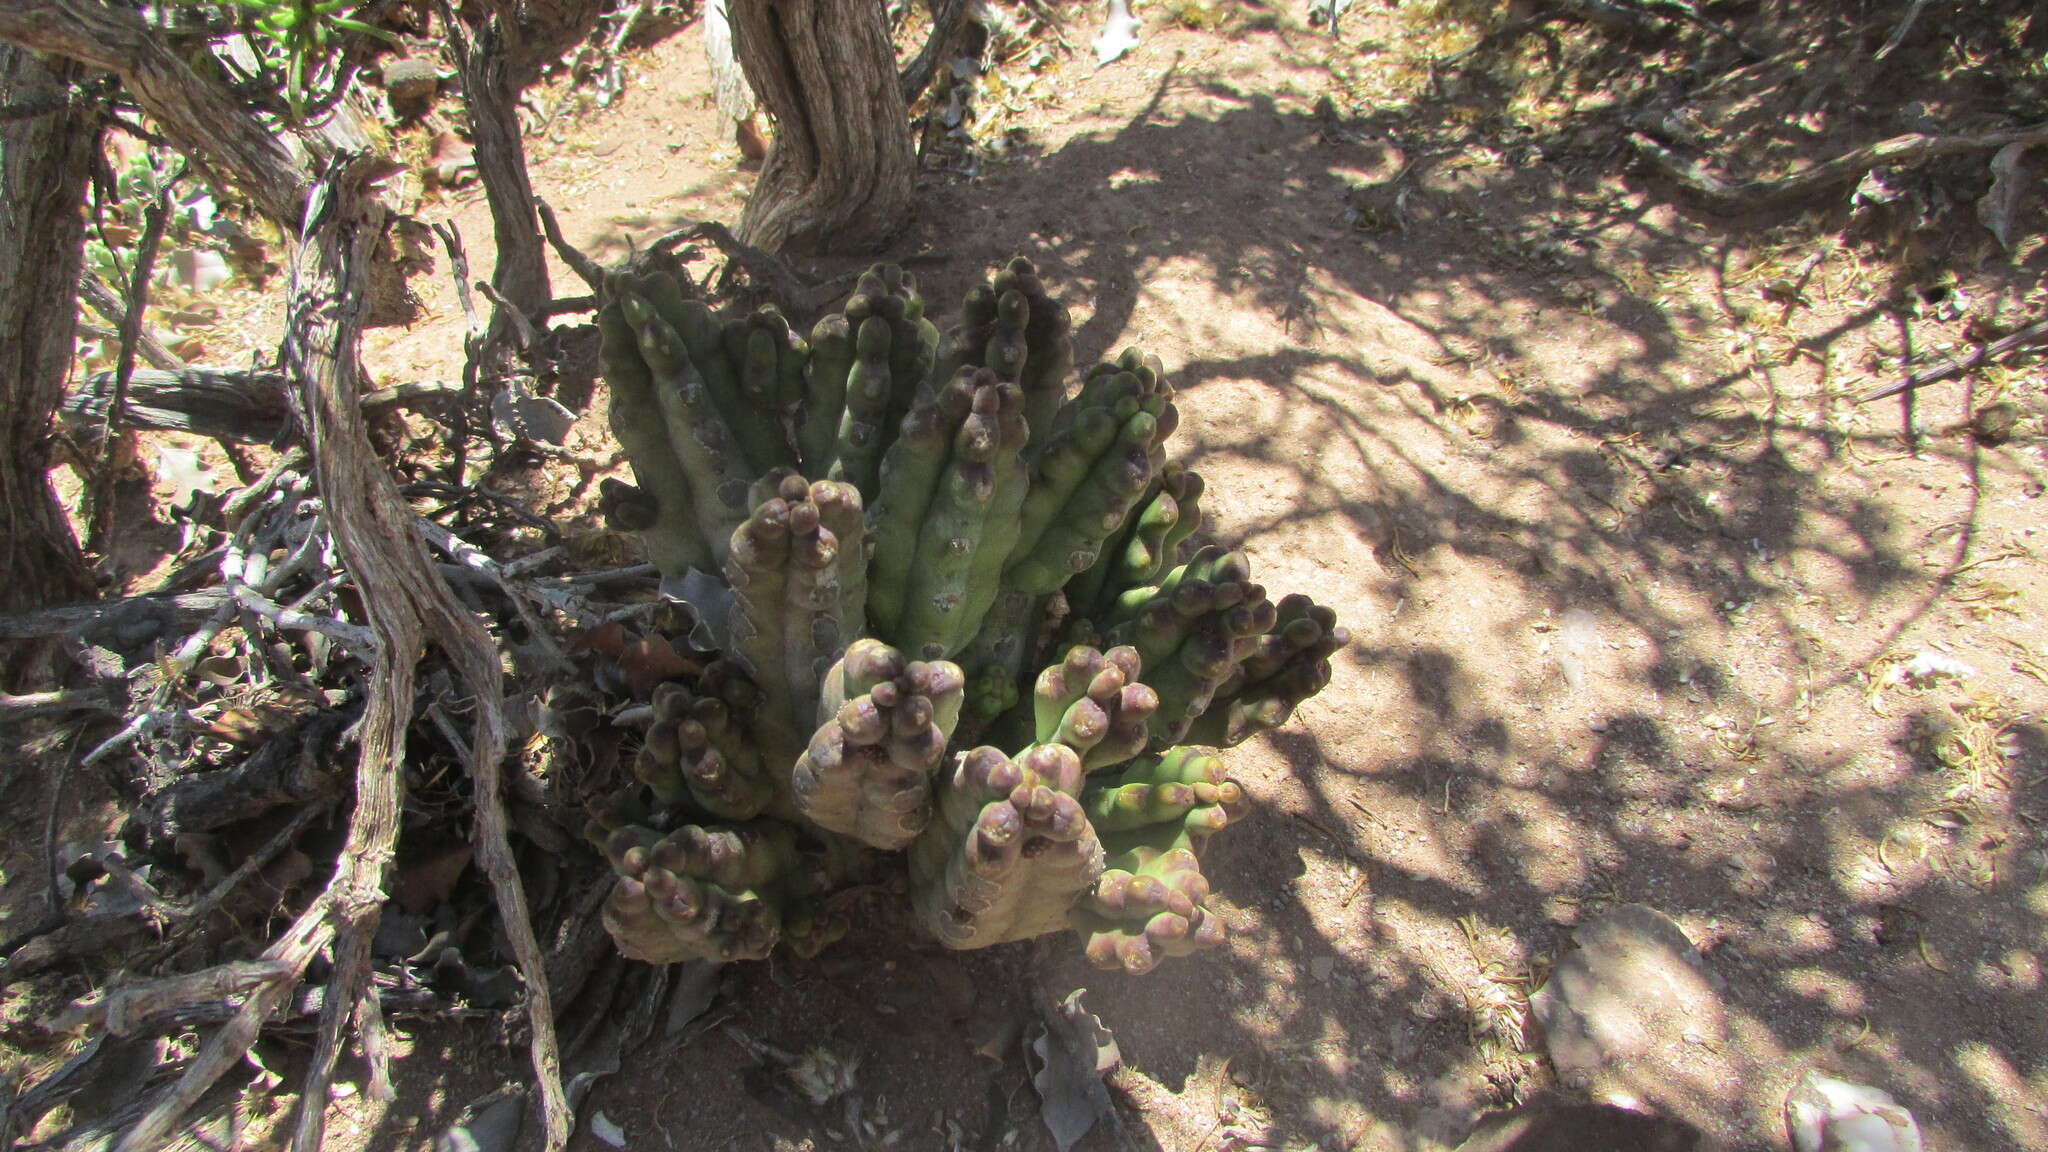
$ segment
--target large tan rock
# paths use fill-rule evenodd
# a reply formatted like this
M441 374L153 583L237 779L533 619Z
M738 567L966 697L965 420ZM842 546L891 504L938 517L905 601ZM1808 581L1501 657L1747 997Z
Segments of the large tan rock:
M1547 983L1531 1000L1531 1013L1563 1087L1598 1101L1678 1119L1712 1130L1716 1120L1743 1099L1745 1074L1728 1043L1727 1014L1717 985L1696 948L1677 924L1653 908L1625 904L1581 926L1574 935L1575 948L1560 958Z

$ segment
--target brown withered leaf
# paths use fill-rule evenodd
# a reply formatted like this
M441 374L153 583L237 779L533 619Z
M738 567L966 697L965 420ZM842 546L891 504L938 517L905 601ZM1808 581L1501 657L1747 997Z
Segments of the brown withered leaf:
M621 673L636 698L645 699L651 695L655 686L665 681L702 672L702 666L678 653L668 639L657 634L630 643L618 658Z
M449 896L471 862L472 850L468 843L456 842L444 846L401 868L392 889L392 898L408 913L424 915Z
M2013 249L2020 212L2028 191L2034 182L2025 144L2015 143L2006 146L1997 152L1990 164L1993 182L1989 190L1976 204L1979 218L2008 252Z
M1104 1118L1114 1125L1117 1120L1103 1077L1120 1063L1119 1049L1107 1028L1080 1004L1083 990L1077 989L1043 1013L1043 1028L1030 1044L1027 1052L1036 1059L1031 1080L1041 1099L1041 1117L1061 1152L1066 1152Z
M622 622L613 621L583 631L571 639L570 644L572 649L592 651L616 659L623 653L628 643L628 636Z
M325 703L314 693L288 688L284 690L225 708L205 724L204 730L213 737L238 746L262 741L293 726L306 714Z

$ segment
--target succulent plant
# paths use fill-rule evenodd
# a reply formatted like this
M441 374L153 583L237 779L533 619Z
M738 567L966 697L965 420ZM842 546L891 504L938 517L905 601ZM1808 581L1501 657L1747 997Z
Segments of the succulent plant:
M1180 555L1201 524L1202 479L1165 456L1179 417L1159 361L1134 350L1087 371L1073 388L1068 315L1021 257L967 296L957 324L943 334L927 317L913 277L887 265L863 274L846 305L801 335L774 309L721 317L706 306L674 264L654 254L608 274L599 315L613 424L638 484L607 481L603 506L616 527L641 532L669 594L688 598L716 640L646 693L646 732L631 760L637 785L607 801L590 830L618 874L605 923L628 956L653 960L763 957L780 941L809 952L843 931L833 894L904 853L915 918L944 946L967 949L1072 929L1095 964L1138 972L1225 938L1198 855L1241 806L1243 793L1212 752L1276 727L1329 680L1329 657L1349 639L1330 611L1297 594L1270 601L1242 554L1211 545Z

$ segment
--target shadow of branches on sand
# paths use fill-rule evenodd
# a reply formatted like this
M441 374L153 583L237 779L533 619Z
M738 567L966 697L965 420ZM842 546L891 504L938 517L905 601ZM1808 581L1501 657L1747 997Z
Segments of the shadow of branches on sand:
M1521 1026L1526 996L1576 925L1617 902L1648 902L1680 920L1726 987L1728 1036L1655 1090L1672 1112L1740 1148L1778 1147L1785 1088L1808 1065L1890 1088L1946 1147L2039 1147L2044 1064L2040 961L2041 736L2016 712L1984 721L2012 749L1999 770L1930 772L1901 716L1892 654L1927 627L1958 620L1952 594L2014 553L2015 495L2042 490L2037 466L1947 435L1900 454L1896 408L1857 410L1850 402L1874 346L1898 351L1913 322L1878 301L1796 311L1758 294L1770 222L1703 221L1626 179L1614 138L1573 119L1502 143L1446 102L1348 118L1316 110L1317 53L1282 36L1283 74L1245 80L1176 62L1132 115L1078 113L1072 133L971 183L929 187L896 256L944 252L918 266L928 299L948 300L1020 250L1074 306L1083 363L1136 343L1163 355L1181 390L1180 453L1211 478L1206 537L1247 550L1266 585L1331 603L1356 636L1330 687L1281 732L1230 753L1258 814L1214 841L1205 860L1235 933L1228 949L1134 979L1059 960L1056 978L1085 985L1139 1075L1120 1080L1129 1128L1170 1145L1415 1149L1462 1134L1478 1112L1545 1079ZM1021 949L958 959L909 954L876 964L902 925L880 914L837 954L738 973L738 1018L789 1051L835 1043L929 1095L882 1105L921 1142L933 1112L971 1147L1041 1140L1002 1043L984 1035L986 1001L1017 1005ZM739 1052L711 1036L685 1057L625 1072L599 1099L683 1094L655 1112L715 1147L750 1133ZM1986 673L2007 666L1993 627L1955 639ZM946 985L963 978L984 1006L944 1009ZM1825 256L1805 268L1817 297L1841 270ZM2025 678L1993 673L1976 687L2018 694Z

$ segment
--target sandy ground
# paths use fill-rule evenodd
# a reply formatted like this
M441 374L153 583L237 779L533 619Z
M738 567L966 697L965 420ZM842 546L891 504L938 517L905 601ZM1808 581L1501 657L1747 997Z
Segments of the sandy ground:
M1107 69L1075 56L1040 73L1009 159L923 182L912 227L885 257L913 257L936 309L1015 252L1031 255L1074 312L1083 364L1136 344L1162 356L1181 390L1180 452L1209 479L1206 537L1247 551L1265 585L1330 603L1355 635L1329 686L1285 730L1229 754L1257 814L1216 840L1205 862L1233 933L1228 948L1133 978L1048 959L1053 983L1084 986L1127 1060L1113 1080L1128 1133L1140 1147L1407 1150L1458 1137L1478 1113L1551 1080L1521 1025L1524 998L1579 922L1616 902L1649 903L1679 920L1725 985L1730 1027L1663 1090L1682 1118L1740 1149L1784 1148L1783 1096L1809 1066L1891 1090L1943 1151L2048 1148L2048 846L2040 829L2048 788L2043 392L2038 370L2006 384L2028 418L2010 444L1989 448L1954 430L1987 384L1946 383L1902 405L1853 406L1891 357L1954 332L1883 306L1857 248L1826 248L1794 306L1761 295L1764 272L1816 252L1767 227L1691 215L1623 171L1618 155L1567 136L1506 141L1463 127L1452 105L1403 104L1389 70L1409 26L1380 9L1353 15L1344 45L1284 26L1200 32L1151 24L1138 51ZM731 973L715 1019L794 1053L821 1046L856 1059L863 1114L902 1148L1048 1146L1014 1050L1021 950L954 958L903 945L904 924L884 917L812 963L778 961ZM534 181L576 242L606 258L692 218L735 220L750 178L719 139L694 29L635 54L618 104L569 114L531 147ZM715 1029L675 1052L644 1054L593 1098L634 1149L826 1147L821 1120L771 1106L741 1048ZM400 1104L336 1103L371 1147L412 1148L476 1085L524 1065L476 1026L417 1035ZM373 336L367 359L381 381L455 372L454 304L437 276L422 324ZM1978 308L2008 320L2041 314L2042 245L1964 265ZM1939 767L1913 737L1932 716L1960 726L1978 752L1961 767ZM460 222L474 267L488 267L488 215L472 193L426 213ZM1920 685L1900 673L1920 652L1955 658L1971 675ZM584 450L605 448L601 398L578 424ZM1372 109L1335 122L1314 109L1330 93ZM1926 431L1916 452L1901 445L1907 418Z

